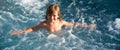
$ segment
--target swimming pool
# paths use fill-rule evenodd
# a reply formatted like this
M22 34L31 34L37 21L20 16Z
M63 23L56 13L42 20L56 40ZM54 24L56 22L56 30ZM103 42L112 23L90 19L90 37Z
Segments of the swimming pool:
M0 50L119 50L120 48L120 11L119 0L0 0ZM64 27L62 32L59 33L64 34L66 34L61 38L60 38L54 35L49 35L48 37L45 35L49 33L47 31L43 29L33 32L25 34L17 35L11 35L11 32L14 30L22 30L36 25L40 22L44 20L45 20L45 13L48 6L53 3L57 3L60 7L63 20L64 20L76 23L76 22L83 23L92 24L90 23L96 24L96 29L80 28Z

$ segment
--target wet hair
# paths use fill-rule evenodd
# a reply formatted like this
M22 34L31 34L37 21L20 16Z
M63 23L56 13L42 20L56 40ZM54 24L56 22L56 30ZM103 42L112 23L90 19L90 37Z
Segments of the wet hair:
M57 19L61 19L60 7L56 4L54 4L50 5L47 9L46 14L46 20L48 20L48 17L55 13L57 11L59 18Z

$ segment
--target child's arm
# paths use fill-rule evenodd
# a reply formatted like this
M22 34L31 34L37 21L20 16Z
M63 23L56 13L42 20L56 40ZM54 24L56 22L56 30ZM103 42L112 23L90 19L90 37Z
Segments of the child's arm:
M33 32L33 29L32 28L28 28L28 29L23 30L16 32L18 31L13 31L12 34L15 35L16 35L29 32Z
M97 26L94 24L90 24L88 25L86 24L77 23L73 25L76 27L82 27L91 28L95 28Z
M35 26L24 30L18 31L13 31L12 34L14 35L18 35L19 34L32 32L37 30L43 27L44 23L43 25L43 22Z
M63 25L65 26L69 26L82 27L86 27L91 28L95 28L95 24L91 24L87 25L87 24L75 23L63 21Z

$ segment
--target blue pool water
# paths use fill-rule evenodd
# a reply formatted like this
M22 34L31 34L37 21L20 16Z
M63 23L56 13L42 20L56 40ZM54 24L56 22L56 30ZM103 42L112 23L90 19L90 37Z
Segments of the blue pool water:
M119 50L120 48L120 5L120 0L0 0L0 50ZM18 35L11 35L11 32L15 30L17 31L25 29L36 25L40 22L44 20L45 20L45 12L47 8L50 4L52 4L56 3L60 6L61 10L62 18L67 21L76 23L77 22L79 23L96 24L96 29L80 28L65 27L64 26L63 31L58 32L64 36L60 37L53 35L52 34L48 36L45 35L49 33L46 30L42 29L34 32Z

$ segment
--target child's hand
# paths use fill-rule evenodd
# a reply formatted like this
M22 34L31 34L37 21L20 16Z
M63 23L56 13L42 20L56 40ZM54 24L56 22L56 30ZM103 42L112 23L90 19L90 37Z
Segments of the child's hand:
M17 35L21 33L22 32L12 31L12 35Z
M92 24L88 25L88 28L95 28L97 26L95 24Z

